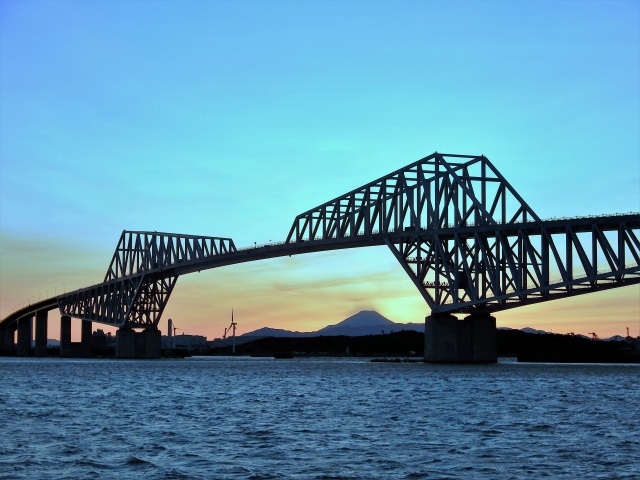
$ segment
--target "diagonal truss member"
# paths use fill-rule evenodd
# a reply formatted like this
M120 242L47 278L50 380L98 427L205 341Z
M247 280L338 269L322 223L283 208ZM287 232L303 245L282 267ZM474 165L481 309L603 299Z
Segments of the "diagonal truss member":
M449 312L491 312L542 301L640 282L640 245L639 241L640 215L634 214L618 216L542 221L486 157L435 153L416 162L300 215L295 220L286 241L291 243L364 237L381 239L389 247L420 292L434 313Z
M216 255L235 252L236 248L231 238L211 237L150 232L123 231L106 274L103 283L80 290L58 298L58 305L62 314L121 327L126 325L132 328L149 327L156 327L178 278L175 268L198 262Z

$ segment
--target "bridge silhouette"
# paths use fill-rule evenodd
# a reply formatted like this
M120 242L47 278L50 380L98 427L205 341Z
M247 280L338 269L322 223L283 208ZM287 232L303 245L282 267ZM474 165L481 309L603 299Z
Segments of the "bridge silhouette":
M83 320L83 334L91 331L91 321L121 328L124 356L132 356L133 329L144 329L154 340L144 340L148 350L159 351L159 334L157 326L179 276L203 270L276 257L331 250L387 245L429 306L431 314L426 320L426 359L436 361L495 361L495 313L506 309L640 283L640 213L636 213L542 220L485 156L435 153L297 216L284 242L238 249L231 238L213 237L123 230L103 282L34 303L8 315L0 323L0 347L6 350L14 348L14 335L18 329L18 352L24 354L27 340L30 346L32 318L36 316L36 354L42 353L43 328L46 345L46 312L58 308L62 317L61 336L69 337L71 316ZM465 321L459 321L453 314L467 314Z

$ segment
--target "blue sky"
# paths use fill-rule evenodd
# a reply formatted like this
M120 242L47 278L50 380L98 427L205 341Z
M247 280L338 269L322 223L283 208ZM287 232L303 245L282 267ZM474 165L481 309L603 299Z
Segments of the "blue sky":
M32 298L101 281L122 229L161 231L232 237L239 247L284 239L297 214L436 151L486 155L542 218L640 211L640 4L636 1L408 1L299 1L1 1L0 8L0 308L2 316ZM363 308L374 308L395 321L421 321L428 312L420 296L387 248L336 252L230 267L180 279L165 314L194 333L220 336L233 306L242 331L267 326L308 330L341 320ZM629 316L640 317L640 288L630 288L506 312L498 318L498 325L556 327L556 331L590 331L610 314L612 334L623 330Z

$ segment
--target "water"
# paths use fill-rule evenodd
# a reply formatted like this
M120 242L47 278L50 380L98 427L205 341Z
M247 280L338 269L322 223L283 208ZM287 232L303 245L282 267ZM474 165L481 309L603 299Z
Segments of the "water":
M291 360L208 358L148 361L0 358L0 479L464 479L574 479L579 478L640 479L640 365L550 365L505 363L483 366L375 363L360 359L295 359Z

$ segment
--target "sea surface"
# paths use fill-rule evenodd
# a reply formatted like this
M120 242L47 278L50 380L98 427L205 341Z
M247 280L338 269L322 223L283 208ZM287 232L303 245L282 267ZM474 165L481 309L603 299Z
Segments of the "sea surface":
M151 361L0 358L0 479L531 479L640 479L640 365L579 365L499 363L494 365L436 365L420 363L373 363L366 359L296 359L195 357L186 359Z

